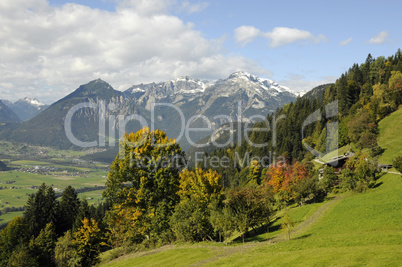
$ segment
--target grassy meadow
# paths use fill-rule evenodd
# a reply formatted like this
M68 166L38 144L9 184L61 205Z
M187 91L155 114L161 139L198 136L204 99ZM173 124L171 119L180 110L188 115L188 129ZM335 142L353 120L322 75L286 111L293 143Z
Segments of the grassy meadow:
M249 238L245 244L236 242L227 246L217 243L206 242L194 244L183 244L169 245L153 250L126 255L101 266L201 266L269 266L358 266L363 265L380 266L400 266L402 262L402 176L393 174L385 174L379 179L375 188L363 193L346 193L326 202L291 208L289 212L291 219L297 223L289 241L279 227L281 219L274 221L270 227L269 240L266 233Z
M392 160L398 155L402 155L402 124L400 123L402 120L402 106L399 109L391 114L380 121L379 126L380 136L379 134L378 142L379 146L386 150L384 152L380 157L379 162L385 164L392 164Z

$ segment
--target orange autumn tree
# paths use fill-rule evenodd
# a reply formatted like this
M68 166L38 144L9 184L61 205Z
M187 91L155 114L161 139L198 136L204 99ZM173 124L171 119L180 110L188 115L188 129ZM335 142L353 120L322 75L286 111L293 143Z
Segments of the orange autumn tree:
M298 190L298 185L305 180L309 179L312 175L309 167L305 164L296 161L292 164L283 164L275 166L273 165L269 167L265 175L264 184L270 187L278 200L287 202L296 199L299 193Z

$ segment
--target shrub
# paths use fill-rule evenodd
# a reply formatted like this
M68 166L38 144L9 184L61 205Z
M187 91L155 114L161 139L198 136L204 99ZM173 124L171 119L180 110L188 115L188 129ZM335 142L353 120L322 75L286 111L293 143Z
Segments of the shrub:
M402 173L402 156L397 156L393 161L393 165L398 171Z

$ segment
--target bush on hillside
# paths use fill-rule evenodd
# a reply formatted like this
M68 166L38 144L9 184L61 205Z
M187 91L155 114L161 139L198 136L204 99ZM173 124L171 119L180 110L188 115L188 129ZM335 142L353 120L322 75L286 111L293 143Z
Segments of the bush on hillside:
M395 167L398 171L402 173L402 156L397 156L393 161L393 167Z

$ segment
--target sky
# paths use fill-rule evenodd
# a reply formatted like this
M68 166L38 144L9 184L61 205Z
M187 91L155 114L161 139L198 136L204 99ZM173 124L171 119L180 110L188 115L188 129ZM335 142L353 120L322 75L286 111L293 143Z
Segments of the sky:
M186 75L202 80L214 80L226 78L232 73L240 70L273 80L296 91L307 91L320 84L333 82L355 63L363 63L370 52L373 57L393 55L402 45L402 20L400 16L402 1L260 1L218 0L212 1L164 0L0 0L0 99L14 101L26 97L37 98L48 105L72 92L81 85L98 78L108 82L114 89L122 91L136 84L171 80Z

